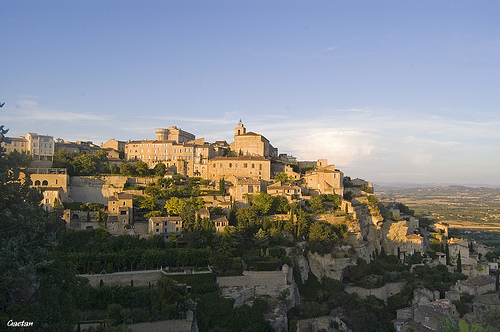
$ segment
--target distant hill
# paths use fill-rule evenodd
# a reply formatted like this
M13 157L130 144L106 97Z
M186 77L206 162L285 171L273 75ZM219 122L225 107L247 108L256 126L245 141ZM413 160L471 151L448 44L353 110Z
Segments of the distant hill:
M457 187L478 188L500 188L500 185L480 184L463 184L441 183L421 183L399 182L378 182L373 184L376 191L396 190L403 189L423 188L446 187Z

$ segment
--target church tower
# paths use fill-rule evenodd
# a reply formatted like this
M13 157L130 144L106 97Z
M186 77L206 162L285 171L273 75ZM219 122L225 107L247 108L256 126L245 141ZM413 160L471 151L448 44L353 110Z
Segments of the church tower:
M241 118L238 124L235 128L235 137L238 136L242 135L246 133L246 129L243 124L241 120Z

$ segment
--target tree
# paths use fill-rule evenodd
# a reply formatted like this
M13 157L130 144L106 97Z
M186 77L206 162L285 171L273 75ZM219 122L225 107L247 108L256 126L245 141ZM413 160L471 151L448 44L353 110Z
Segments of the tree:
M133 164L139 176L143 177L147 176L149 172L149 168L147 164L144 161L140 160Z
M154 174L157 176L162 177L165 175L166 171L166 165L164 163L160 162L161 163L156 164L153 170L154 170Z
M326 224L322 222L315 222L310 226L309 235L309 240L311 241L324 242L329 242L335 240L336 236L331 230L328 224Z
M277 175L276 175L274 179L279 182L285 183L289 182L292 183L296 180L295 179L293 176L289 176L285 173L281 173Z
M259 215L268 215L274 212L273 209L274 197L269 194L261 192L259 194L251 196L251 203Z
M182 200L177 197L173 197L166 201L165 207L165 210L171 214L178 215L183 211L187 204L186 201Z
M222 196L225 196L226 195L225 180L226 179L222 178L219 181L219 191Z
M448 243L446 243L445 248L446 261L446 265L450 265L450 256L449 247Z
M264 231L261 227L258 232L254 235L254 237L253 241L256 246L261 249L266 248L269 244L269 237L266 231Z
M152 211L157 209L158 205L155 198L146 196L139 196L136 201L139 208L145 210Z
M121 162L123 163L120 163L120 174L124 176L130 176L134 175L135 171L135 168L130 164L125 162Z
M459 250L457 260L457 272L460 273L462 272L462 267L461 254Z
M31 181L26 171L27 164L16 154L7 156L0 147L0 326L7 326L7 321L14 318L18 321L31 321L35 323L34 330L68 330L73 327L76 319L73 293L76 280L75 275L59 265L57 260L47 260L47 250L56 239L52 222L45 217L44 212L39 204L42 196L37 190L30 187ZM51 312L52 306L59 301L67 305L59 312ZM4 142L6 130L0 125L0 143ZM62 285L64 279L66 284Z
M318 196L314 196L309 199L309 203L311 207L312 212L316 214L323 213L324 211L323 199L323 195L316 195Z

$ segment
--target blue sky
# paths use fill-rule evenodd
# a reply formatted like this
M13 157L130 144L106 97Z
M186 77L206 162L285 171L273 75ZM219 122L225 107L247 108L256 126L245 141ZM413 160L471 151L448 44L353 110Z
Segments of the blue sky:
M264 134L281 153L291 154L304 161L326 158L351 177L361 177L373 182L415 182L419 183L500 184L500 1L119 1L0 1L1 50L0 55L0 100L7 103L0 111L0 122L10 129L10 136L23 136L29 131L70 140L91 140L97 143L112 139L154 139L154 129L175 125L209 141L232 140L234 127L241 118L248 130Z

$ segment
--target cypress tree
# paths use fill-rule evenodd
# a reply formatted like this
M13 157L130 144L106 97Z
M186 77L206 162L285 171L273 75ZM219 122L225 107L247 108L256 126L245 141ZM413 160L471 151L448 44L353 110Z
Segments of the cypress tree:
M460 251L459 251L457 259L457 272L461 273L462 272L462 268L461 255Z
M450 256L448 243L446 243L445 248L446 261L446 265L449 265L450 263Z

